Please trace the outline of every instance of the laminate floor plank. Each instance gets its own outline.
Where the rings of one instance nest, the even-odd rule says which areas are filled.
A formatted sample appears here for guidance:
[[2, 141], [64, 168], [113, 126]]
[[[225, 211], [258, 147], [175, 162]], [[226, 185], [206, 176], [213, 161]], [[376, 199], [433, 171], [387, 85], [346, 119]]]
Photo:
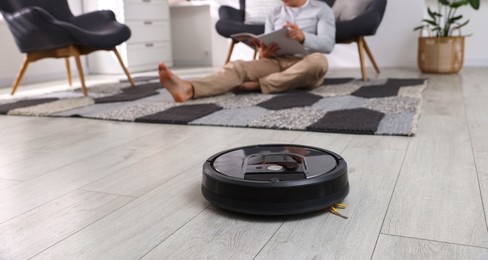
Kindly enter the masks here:
[[252, 259], [282, 224], [286, 217], [259, 217], [235, 213], [216, 208], [212, 205], [183, 227], [144, 257], [141, 259], [241, 259]]
[[[78, 257], [86, 259], [138, 259], [160, 244], [207, 208], [209, 204], [201, 194], [201, 179], [203, 162], [197, 162], [188, 169], [168, 180], [119, 210], [113, 213], [39, 255], [37, 259], [45, 259]], [[300, 136], [301, 132], [285, 131], [278, 133], [269, 130], [251, 129], [235, 129], [233, 135], [241, 137], [237, 140], [225, 137], [229, 134], [218, 135], [222, 141], [222, 145], [226, 144], [229, 148], [260, 143], [265, 140], [269, 143], [282, 143], [291, 142]], [[188, 141], [187, 145], [174, 147], [173, 152], [180, 153], [176, 150], [193, 151], [193, 156], [207, 158], [222, 149], [217, 149], [210, 153], [204, 150], [194, 150], [193, 141]], [[160, 174], [172, 175], [174, 173], [165, 171]], [[94, 237], [97, 239], [87, 239], [87, 237]], [[220, 130], [212, 128], [213, 132]]]
[[334, 215], [325, 210], [317, 213], [290, 217], [286, 221], [257, 256], [256, 259], [369, 259], [373, 252], [376, 240], [380, 230], [396, 180], [400, 170], [404, 156], [404, 151], [380, 149], [354, 148], [347, 148], [342, 154], [349, 166], [349, 174], [350, 192], [343, 202], [348, 208], [339, 211], [350, 218], [344, 219]]
[[478, 182], [469, 133], [465, 118], [452, 116], [424, 115], [418, 134], [410, 143], [402, 170], [385, 221], [382, 232], [388, 234], [474, 246], [488, 247], [488, 236]]
[[442, 115], [464, 117], [465, 115], [462, 88], [462, 77], [459, 73], [439, 76], [433, 75], [429, 75], [428, 87], [425, 90], [423, 94], [424, 98], [422, 104], [421, 118], [427, 115]]
[[171, 145], [166, 149], [128, 167], [107, 176], [85, 186], [81, 189], [87, 190], [104, 192], [134, 196], [138, 197], [153, 189], [178, 174], [197, 163], [203, 164], [207, 158], [216, 153], [225, 150], [238, 146], [252, 144], [256, 143], [256, 138], [249, 139], [242, 136], [251, 136], [255, 135], [259, 136], [259, 140], [279, 140], [278, 136], [289, 136], [292, 138], [296, 138], [293, 134], [284, 132], [278, 135], [275, 131], [235, 128], [230, 130], [223, 128], [212, 128], [207, 131], [202, 131], [198, 126], [193, 129], [199, 132], [189, 133], [185, 134], [189, 137], [183, 144], [177, 146]]
[[384, 150], [382, 149], [389, 150], [406, 151], [410, 142], [412, 138], [411, 137], [393, 136], [379, 136], [359, 135], [355, 135], [352, 139], [348, 147], [355, 148], [362, 148]]
[[[248, 129], [251, 130], [244, 135], [236, 142], [229, 144], [228, 148], [231, 149], [246, 146], [250, 146], [264, 144], [286, 144], [295, 143], [297, 139], [301, 138], [307, 132], [297, 131], [277, 131], [270, 129]], [[220, 150], [220, 152], [224, 150]]]
[[82, 229], [117, 209], [133, 200], [135, 198], [83, 191], [75, 191], [26, 213], [19, 217], [0, 225], [0, 259], [27, 259], [50, 247]]
[[[462, 80], [461, 85], [463, 90], [463, 94], [465, 98], [478, 98], [482, 97], [486, 99], [488, 96], [488, 90], [487, 86], [488, 78], [488, 68], [471, 68], [468, 70], [463, 70], [460, 75]], [[470, 102], [465, 102], [468, 103]]]
[[485, 213], [485, 219], [488, 214], [488, 119], [486, 115], [488, 108], [487, 100], [488, 96], [482, 97], [474, 97], [466, 98], [466, 111], [469, 124], [473, 153], [476, 166], [483, 204]]
[[[2, 136], [2, 145], [0, 148], [0, 152], [4, 153], [8, 151], [10, 155], [24, 151], [27, 145], [31, 150], [40, 147], [49, 147], [50, 143], [57, 140], [59, 142], [71, 142], [70, 138], [63, 138], [68, 136], [69, 133], [75, 133], [81, 129], [87, 131], [87, 135], [91, 131], [95, 131], [102, 126], [93, 120], [84, 119], [62, 118], [36, 118], [35, 117], [23, 124], [13, 127], [1, 130]], [[109, 122], [104, 125], [118, 124], [115, 122]], [[0, 118], [0, 123], [4, 121]]]
[[0, 190], [8, 189], [8, 188], [12, 187], [21, 183], [20, 181], [17, 181], [5, 179], [0, 179]]
[[201, 170], [201, 164], [195, 166], [121, 208], [50, 248], [32, 259], [68, 259], [72, 258], [85, 259], [139, 259], [208, 207], [209, 203], [200, 194]]
[[44, 123], [46, 118], [35, 117], [13, 116], [0, 115], [0, 121], [2, 122], [2, 126], [0, 129], [1, 136], [4, 136], [9, 134], [13, 134], [17, 133], [20, 129], [25, 128], [26, 125], [31, 124], [40, 125]]
[[470, 131], [472, 147], [477, 170], [479, 183], [485, 212], [485, 222], [488, 214], [488, 119], [485, 112], [488, 111], [488, 90], [485, 83], [488, 82], [488, 70], [484, 68], [482, 69], [474, 69], [463, 72], [463, 92], [465, 103], [466, 115]]
[[461, 259], [480, 259], [478, 260], [488, 259], [488, 249], [484, 248], [472, 247], [454, 244], [410, 238], [385, 235], [381, 234], [379, 238], [372, 260], [388, 260], [392, 259], [403, 260], [417, 259], [436, 260]]
[[[129, 166], [139, 161], [151, 156], [165, 148], [164, 142], [155, 142], [155, 135], [148, 135], [144, 136], [145, 131], [149, 129], [151, 134], [155, 129], [142, 127], [132, 134], [142, 135], [139, 138], [131, 137], [130, 141], [120, 141], [118, 146], [112, 148], [99, 154], [93, 154], [92, 156], [58, 169], [50, 173], [20, 184], [6, 190], [0, 191], [0, 223], [66, 194], [74, 190], [82, 187], [90, 183]], [[202, 127], [199, 131], [203, 131], [208, 128]], [[185, 126], [180, 131], [184, 132]]]
[[301, 135], [293, 142], [294, 144], [305, 145], [316, 147], [328, 150], [339, 154], [342, 153], [354, 138], [352, 135], [336, 134], [328, 134], [312, 132], [306, 132]]
[[42, 138], [35, 141], [18, 142], [19, 148], [16, 153], [9, 151], [0, 154], [4, 159], [11, 161], [2, 166], [0, 177], [16, 180], [26, 181], [54, 171], [73, 163], [110, 149], [131, 140], [130, 138], [161, 131], [165, 133], [172, 134], [177, 140], [177, 132], [182, 130], [175, 130], [175, 126], [162, 126], [158, 128], [154, 126], [136, 127], [132, 125], [118, 122], [97, 122], [91, 120], [84, 128], [68, 129], [64, 129], [56, 130], [61, 132], [51, 138]]
[[[6, 134], [2, 136], [2, 146], [0, 146], [0, 166], [8, 165], [23, 160], [28, 160], [42, 152], [51, 148], [60, 147], [73, 143], [78, 138], [82, 138], [82, 134], [78, 131], [86, 131], [88, 135], [94, 131], [86, 127], [90, 125], [98, 127], [93, 120], [72, 121], [75, 119], [63, 119], [59, 120], [49, 119], [45, 119], [46, 121], [42, 122], [37, 120], [29, 121], [24, 125], [7, 129], [12, 131], [13, 134]], [[70, 139], [67, 132], [79, 133]], [[36, 154], [29, 154], [35, 150]], [[6, 133], [2, 129], [1, 133]]]
[[189, 137], [184, 144], [170, 146], [166, 149], [156, 154], [128, 167], [98, 180], [83, 187], [84, 190], [100, 191], [118, 194], [124, 194], [138, 197], [146, 193], [197, 163], [203, 164], [206, 158], [220, 150], [228, 148], [228, 142], [236, 141], [242, 138], [240, 132], [243, 130], [233, 129], [235, 131], [223, 131], [218, 128], [212, 129], [212, 134], [208, 131], [203, 132], [195, 128], [196, 132], [187, 136]]

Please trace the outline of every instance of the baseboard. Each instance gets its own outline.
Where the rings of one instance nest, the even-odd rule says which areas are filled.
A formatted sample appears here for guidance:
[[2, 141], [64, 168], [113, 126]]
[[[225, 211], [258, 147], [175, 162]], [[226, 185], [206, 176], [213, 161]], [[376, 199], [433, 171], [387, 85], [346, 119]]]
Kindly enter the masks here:
[[212, 66], [212, 61], [209, 57], [208, 59], [183, 60], [179, 60], [177, 59], [173, 60], [173, 66], [176, 67], [181, 67], [200, 66]]
[[[23, 84], [31, 84], [41, 82], [56, 80], [60, 80], [66, 78], [66, 74], [63, 72], [59, 72], [61, 73], [49, 73], [34, 75], [25, 76], [22, 80], [20, 84], [20, 86]], [[12, 84], [15, 79], [15, 77], [6, 77], [4, 78], [0, 78], [0, 88], [9, 88], [13, 85]]]

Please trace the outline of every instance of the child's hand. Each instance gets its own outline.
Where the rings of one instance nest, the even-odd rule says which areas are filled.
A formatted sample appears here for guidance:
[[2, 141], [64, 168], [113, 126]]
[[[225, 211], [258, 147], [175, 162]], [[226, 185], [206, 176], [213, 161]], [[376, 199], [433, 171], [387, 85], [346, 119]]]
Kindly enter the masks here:
[[260, 41], [256, 39], [252, 39], [249, 41], [249, 45], [256, 49], [259, 49], [261, 46]]
[[288, 31], [288, 37], [289, 37], [301, 43], [305, 42], [304, 41], [304, 35], [302, 31], [298, 26], [287, 21], [284, 26]]
[[268, 45], [261, 44], [259, 48], [258, 49], [259, 54], [259, 58], [269, 58], [274, 57], [279, 48], [278, 44], [274, 43], [272, 43]]

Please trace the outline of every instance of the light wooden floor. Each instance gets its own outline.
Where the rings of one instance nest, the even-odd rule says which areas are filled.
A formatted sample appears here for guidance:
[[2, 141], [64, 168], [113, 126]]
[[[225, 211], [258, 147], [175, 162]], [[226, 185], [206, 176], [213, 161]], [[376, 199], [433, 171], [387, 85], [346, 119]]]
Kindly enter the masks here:
[[[0, 259], [330, 259], [488, 259], [487, 203], [488, 197], [488, 69], [465, 68], [459, 75], [421, 75], [414, 69], [386, 69], [379, 77], [429, 77], [416, 137], [369, 136], [252, 129], [126, 123], [82, 119], [15, 117], [0, 116]], [[336, 151], [345, 158], [349, 166], [350, 193], [344, 201], [348, 208], [342, 211], [349, 219], [343, 219], [325, 212], [286, 217], [256, 217], [233, 213], [216, 208], [201, 196], [200, 189], [202, 163], [213, 154], [226, 148], [259, 143], [293, 143], [317, 146]], [[331, 71], [330, 76], [359, 76], [356, 70]], [[36, 85], [19, 87], [19, 92], [35, 89]], [[7, 93], [8, 89], [1, 89], [0, 94]]]

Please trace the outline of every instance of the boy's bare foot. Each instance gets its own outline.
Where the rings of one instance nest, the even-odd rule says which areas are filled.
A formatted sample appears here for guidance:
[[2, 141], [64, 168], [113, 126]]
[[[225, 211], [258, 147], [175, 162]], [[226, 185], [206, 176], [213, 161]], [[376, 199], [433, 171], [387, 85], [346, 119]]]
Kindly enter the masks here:
[[161, 63], [158, 67], [159, 80], [163, 87], [169, 91], [173, 98], [177, 102], [183, 102], [193, 97], [193, 88], [190, 82], [181, 79], [177, 76], [171, 72], [165, 64]]
[[260, 88], [259, 82], [257, 81], [247, 81], [242, 83], [240, 83], [242, 84], [238, 87], [243, 90], [250, 91], [259, 90]]

